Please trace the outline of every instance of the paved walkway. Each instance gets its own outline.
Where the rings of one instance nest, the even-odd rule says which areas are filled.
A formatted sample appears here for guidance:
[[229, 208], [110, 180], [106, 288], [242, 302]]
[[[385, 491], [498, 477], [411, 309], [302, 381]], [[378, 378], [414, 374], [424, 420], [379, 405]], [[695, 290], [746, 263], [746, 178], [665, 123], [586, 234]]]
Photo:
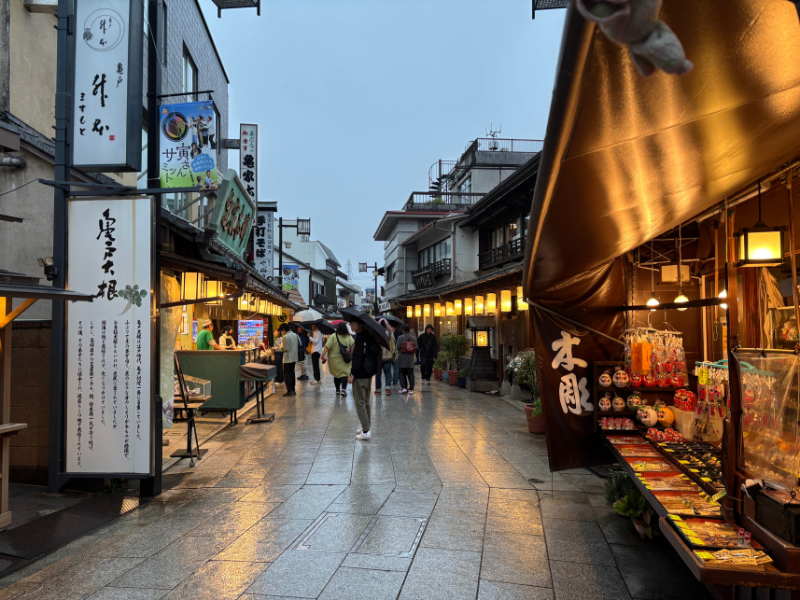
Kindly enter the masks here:
[[409, 395], [373, 398], [373, 440], [357, 443], [354, 400], [332, 395], [332, 379], [326, 374], [324, 390], [300, 383], [297, 397], [272, 396], [267, 403], [277, 416], [275, 423], [232, 427], [208, 442], [209, 454], [192, 469], [185, 460], [172, 468], [167, 479], [178, 484], [149, 503], [0, 582], [0, 600], [156, 600], [264, 600], [283, 597], [351, 600], [412, 599], [703, 599], [710, 598], [664, 543], [639, 540], [630, 522], [603, 506], [603, 481], [583, 469], [553, 475], [547, 470], [545, 438], [527, 433], [523, 413], [499, 397], [466, 392], [437, 381]]

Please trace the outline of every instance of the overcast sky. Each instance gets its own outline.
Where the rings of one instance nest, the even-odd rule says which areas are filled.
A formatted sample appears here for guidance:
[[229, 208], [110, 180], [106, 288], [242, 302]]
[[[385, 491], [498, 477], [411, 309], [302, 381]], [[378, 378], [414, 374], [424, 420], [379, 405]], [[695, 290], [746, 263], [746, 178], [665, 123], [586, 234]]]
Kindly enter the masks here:
[[[259, 200], [278, 200], [279, 217], [311, 217], [312, 237], [330, 245], [342, 264], [352, 261], [358, 284], [372, 288], [372, 279], [357, 277], [357, 262], [383, 263], [383, 243], [372, 238], [385, 210], [400, 210], [412, 191], [428, 190], [427, 170], [438, 159], [457, 159], [471, 140], [484, 136], [491, 123], [502, 124], [502, 138], [540, 139], [544, 137], [565, 14], [564, 10], [541, 11], [531, 20], [531, 0], [262, 0], [262, 16], [257, 18], [255, 9], [227, 10], [219, 20], [212, 0], [200, 0], [230, 79], [229, 137], [237, 136], [239, 122], [259, 123]], [[236, 169], [238, 154], [231, 151], [229, 162]]]

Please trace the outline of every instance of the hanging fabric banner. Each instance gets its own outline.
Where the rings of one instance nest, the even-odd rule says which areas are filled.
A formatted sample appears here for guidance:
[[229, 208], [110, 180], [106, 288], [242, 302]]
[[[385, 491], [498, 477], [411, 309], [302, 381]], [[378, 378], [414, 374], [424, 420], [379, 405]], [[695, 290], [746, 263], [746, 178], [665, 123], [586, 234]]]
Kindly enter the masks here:
[[[542, 403], [545, 418], [550, 471], [556, 471], [600, 464], [607, 461], [605, 448], [600, 436], [594, 432], [594, 413], [596, 409], [593, 391], [598, 375], [592, 368], [592, 362], [614, 360], [621, 357], [623, 346], [540, 309], [530, 306], [536, 332], [536, 353], [539, 372]], [[622, 335], [624, 328], [624, 314], [615, 308], [626, 304], [621, 261], [618, 259], [535, 296], [532, 300], [562, 315], [616, 339]]]

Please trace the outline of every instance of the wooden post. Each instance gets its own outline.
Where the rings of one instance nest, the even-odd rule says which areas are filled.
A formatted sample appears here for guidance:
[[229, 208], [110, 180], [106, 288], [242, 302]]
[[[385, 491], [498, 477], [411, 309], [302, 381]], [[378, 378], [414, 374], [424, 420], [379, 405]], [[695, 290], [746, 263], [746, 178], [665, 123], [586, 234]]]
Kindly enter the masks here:
[[[12, 327], [10, 322], [0, 330], [0, 425], [10, 424], [10, 400], [11, 392], [10, 388], [11, 374], [11, 347]], [[9, 489], [10, 435], [0, 435], [0, 527], [5, 527], [9, 525], [11, 520], [11, 514], [9, 510]], [[0, 298], [0, 321], [11, 311], [11, 298]]]

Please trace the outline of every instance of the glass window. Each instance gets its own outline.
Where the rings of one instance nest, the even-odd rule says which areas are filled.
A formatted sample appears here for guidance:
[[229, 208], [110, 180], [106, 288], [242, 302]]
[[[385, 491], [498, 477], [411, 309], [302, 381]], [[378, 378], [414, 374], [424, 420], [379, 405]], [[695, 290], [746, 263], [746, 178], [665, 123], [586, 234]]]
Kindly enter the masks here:
[[508, 242], [518, 239], [520, 236], [520, 220], [518, 216], [517, 218], [513, 220], [506, 223], [505, 228], [505, 240]]
[[447, 259], [451, 258], [450, 249], [450, 240], [448, 239], [444, 241], [444, 253], [443, 258]]
[[495, 229], [492, 233], [491, 245], [491, 249], [498, 248], [503, 245], [503, 227]]
[[[184, 47], [183, 76], [183, 83], [184, 91], [188, 94], [198, 91], [197, 68], [187, 48]], [[189, 101], [193, 101], [197, 99], [194, 95], [189, 96]]]

